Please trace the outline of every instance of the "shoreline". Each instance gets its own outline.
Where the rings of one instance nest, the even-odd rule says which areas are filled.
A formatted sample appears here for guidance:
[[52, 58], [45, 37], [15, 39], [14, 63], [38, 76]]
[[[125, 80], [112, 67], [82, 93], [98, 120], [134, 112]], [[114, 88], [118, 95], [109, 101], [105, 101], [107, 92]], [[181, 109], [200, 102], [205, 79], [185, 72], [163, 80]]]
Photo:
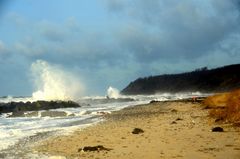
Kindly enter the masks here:
[[[208, 116], [208, 110], [204, 109], [199, 103], [194, 103], [187, 101], [166, 101], [164, 102], [155, 102], [148, 104], [128, 107], [118, 111], [103, 116], [106, 120], [97, 124], [74, 132], [74, 133], [64, 136], [51, 137], [43, 141], [32, 147], [32, 153], [47, 156], [62, 156], [62, 158], [113, 158], [111, 159], [124, 158], [130, 159], [139, 158], [227, 158], [239, 158], [240, 154], [240, 129], [225, 124], [220, 126], [224, 128], [224, 132], [211, 132], [212, 127], [220, 125], [211, 121]], [[98, 145], [102, 146], [108, 150], [102, 150], [98, 148], [98, 151], [94, 152], [83, 151], [84, 147], [91, 146], [98, 146]], [[140, 128], [145, 132], [138, 134], [133, 134], [132, 132], [136, 128]]]
[[0, 151], [0, 158], [9, 158], [13, 159], [24, 158], [47, 158], [50, 156], [40, 155], [39, 155], [32, 151], [32, 147], [35, 147], [37, 143], [53, 138], [56, 136], [63, 136], [70, 135], [74, 132], [78, 130], [81, 130], [87, 128], [87, 127], [96, 125], [103, 120], [96, 116], [88, 119], [89, 120], [98, 118], [100, 120], [95, 121], [90, 123], [86, 121], [81, 121], [81, 125], [76, 125], [69, 127], [65, 127], [68, 129], [57, 130], [53, 130], [42, 132], [37, 133], [37, 134], [25, 137], [19, 140], [19, 141], [12, 145], [7, 148]]

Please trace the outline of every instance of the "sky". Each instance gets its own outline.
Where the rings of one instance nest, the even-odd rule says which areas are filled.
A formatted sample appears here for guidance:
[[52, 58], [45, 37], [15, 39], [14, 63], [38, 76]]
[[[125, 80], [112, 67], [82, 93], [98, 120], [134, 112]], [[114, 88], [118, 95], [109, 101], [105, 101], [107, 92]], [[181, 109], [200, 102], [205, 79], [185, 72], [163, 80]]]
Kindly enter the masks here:
[[45, 61], [48, 65], [56, 67], [72, 74], [79, 79], [85, 88], [83, 95], [91, 95], [104, 94], [109, 86], [115, 87], [121, 90], [131, 82], [140, 77], [163, 74], [177, 73], [194, 70], [201, 67], [215, 68], [220, 66], [239, 63], [240, 59], [240, 0], [234, 0], [122, 0], [43, 0], [39, 1], [33, 0], [13, 0], [9, 1], [5, 0], [0, 0], [0, 96], [7, 95], [31, 95], [35, 88], [33, 80], [31, 66], [39, 60]]

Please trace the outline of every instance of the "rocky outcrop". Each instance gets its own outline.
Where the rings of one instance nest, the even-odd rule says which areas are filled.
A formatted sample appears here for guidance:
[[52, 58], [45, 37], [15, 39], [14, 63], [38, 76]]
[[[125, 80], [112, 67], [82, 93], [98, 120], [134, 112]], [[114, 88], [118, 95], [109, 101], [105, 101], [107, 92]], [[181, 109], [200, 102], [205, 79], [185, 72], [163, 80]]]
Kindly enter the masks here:
[[34, 111], [45, 110], [61, 108], [67, 108], [74, 107], [72, 108], [81, 107], [78, 103], [71, 101], [37, 101], [35, 102], [25, 102], [27, 103], [21, 102], [16, 102], [4, 103], [0, 103], [0, 113], [7, 113], [12, 112], [19, 115], [24, 112], [29, 111]]

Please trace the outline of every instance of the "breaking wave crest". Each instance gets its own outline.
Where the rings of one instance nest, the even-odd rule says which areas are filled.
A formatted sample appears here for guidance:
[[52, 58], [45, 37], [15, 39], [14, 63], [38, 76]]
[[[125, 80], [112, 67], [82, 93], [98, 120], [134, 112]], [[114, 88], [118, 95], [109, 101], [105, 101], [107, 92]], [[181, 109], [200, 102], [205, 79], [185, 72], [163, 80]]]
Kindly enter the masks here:
[[32, 95], [34, 100], [73, 100], [77, 98], [82, 94], [83, 90], [83, 86], [81, 82], [77, 76], [70, 72], [66, 71], [61, 67], [57, 65], [52, 65], [45, 61], [41, 60], [37, 60], [36, 62], [32, 63], [31, 68], [33, 80], [36, 91], [34, 91]]

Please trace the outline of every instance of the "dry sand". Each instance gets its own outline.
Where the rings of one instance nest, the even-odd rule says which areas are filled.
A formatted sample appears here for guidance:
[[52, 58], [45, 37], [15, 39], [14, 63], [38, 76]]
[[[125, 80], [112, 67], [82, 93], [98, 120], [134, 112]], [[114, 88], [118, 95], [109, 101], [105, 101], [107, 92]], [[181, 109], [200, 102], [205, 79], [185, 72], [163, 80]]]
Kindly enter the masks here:
[[[188, 102], [158, 102], [150, 104], [132, 107], [105, 116], [106, 121], [79, 131], [67, 136], [60, 136], [49, 139], [40, 143], [32, 149], [36, 152], [50, 156], [64, 156], [61, 158], [67, 158], [108, 159], [134, 159], [138, 158], [145, 159], [174, 158], [197, 158], [240, 159], [240, 129], [224, 124], [218, 125], [210, 120], [207, 116], [208, 110], [204, 109], [200, 104]], [[101, 145], [112, 150], [106, 151], [106, 150], [91, 152], [81, 151], [78, 149], [88, 146], [96, 146]], [[211, 128], [216, 126], [220, 126], [224, 128], [224, 132], [211, 132]], [[133, 128], [141, 128], [145, 132], [140, 134], [132, 134]]]

